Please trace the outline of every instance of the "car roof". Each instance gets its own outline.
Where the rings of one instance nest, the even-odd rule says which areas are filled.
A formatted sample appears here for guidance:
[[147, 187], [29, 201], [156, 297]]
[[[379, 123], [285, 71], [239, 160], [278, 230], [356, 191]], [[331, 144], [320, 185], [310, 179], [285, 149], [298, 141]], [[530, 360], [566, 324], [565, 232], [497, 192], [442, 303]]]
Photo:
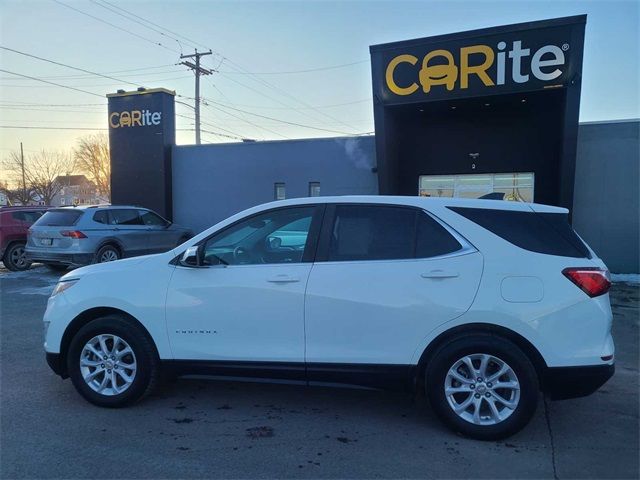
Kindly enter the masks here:
[[307, 197], [276, 201], [265, 205], [274, 207], [281, 206], [326, 203], [353, 203], [376, 204], [384, 204], [414, 206], [422, 208], [426, 208], [438, 206], [443, 207], [459, 207], [519, 211], [531, 211], [553, 213], [565, 213], [569, 211], [565, 208], [534, 203], [506, 201], [502, 200], [434, 197], [369, 195], [355, 196], [343, 196]]
[[9, 212], [21, 211], [26, 210], [46, 210], [52, 208], [51, 206], [1, 206], [0, 209], [0, 213]]
[[140, 206], [132, 205], [123, 205], [101, 204], [94, 205], [84, 205], [70, 206], [48, 207], [57, 210], [81, 210], [98, 209], [96, 208], [105, 209], [117, 209], [122, 208], [141, 209], [148, 210], [148, 208]]

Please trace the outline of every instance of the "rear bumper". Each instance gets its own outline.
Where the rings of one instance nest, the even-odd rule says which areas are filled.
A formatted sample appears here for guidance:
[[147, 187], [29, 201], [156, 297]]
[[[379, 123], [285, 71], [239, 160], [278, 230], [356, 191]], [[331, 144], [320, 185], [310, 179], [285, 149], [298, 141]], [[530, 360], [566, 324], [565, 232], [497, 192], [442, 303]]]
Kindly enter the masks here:
[[37, 251], [27, 248], [25, 254], [28, 260], [35, 262], [47, 263], [64, 265], [77, 266], [87, 265], [91, 263], [92, 259], [92, 254], [88, 253], [61, 253], [41, 251]]
[[66, 366], [63, 364], [61, 355], [57, 353], [50, 353], [46, 352], [46, 359], [47, 363], [52, 370], [58, 375], [62, 377], [63, 379], [68, 377], [66, 370]]
[[543, 384], [543, 391], [548, 394], [552, 400], [557, 400], [574, 398], [586, 396], [595, 392], [613, 376], [615, 371], [615, 364], [602, 365], [571, 367], [555, 367], [547, 369]]

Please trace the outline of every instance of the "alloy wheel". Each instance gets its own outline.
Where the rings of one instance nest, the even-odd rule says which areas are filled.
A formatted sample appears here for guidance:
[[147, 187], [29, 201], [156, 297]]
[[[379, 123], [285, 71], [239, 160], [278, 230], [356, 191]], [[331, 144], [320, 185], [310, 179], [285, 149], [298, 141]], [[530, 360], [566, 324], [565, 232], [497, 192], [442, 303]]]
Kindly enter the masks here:
[[113, 261], [118, 260], [118, 254], [114, 250], [108, 249], [107, 248], [100, 256], [99, 263], [101, 263]]
[[135, 378], [137, 370], [136, 356], [127, 342], [119, 336], [110, 334], [102, 334], [94, 337], [87, 342], [83, 348], [80, 357], [80, 371], [85, 383], [93, 390], [102, 395], [109, 396], [118, 395], [126, 391], [132, 384]]
[[495, 425], [507, 419], [517, 408], [520, 398], [520, 383], [514, 371], [506, 362], [499, 358], [488, 354], [480, 353], [464, 356], [455, 362], [448, 371], [444, 383], [445, 396], [449, 405], [456, 415], [468, 422], [478, 425]]
[[21, 269], [25, 268], [27, 262], [25, 254], [25, 250], [24, 246], [20, 246], [15, 248], [11, 251], [10, 260], [16, 268]]

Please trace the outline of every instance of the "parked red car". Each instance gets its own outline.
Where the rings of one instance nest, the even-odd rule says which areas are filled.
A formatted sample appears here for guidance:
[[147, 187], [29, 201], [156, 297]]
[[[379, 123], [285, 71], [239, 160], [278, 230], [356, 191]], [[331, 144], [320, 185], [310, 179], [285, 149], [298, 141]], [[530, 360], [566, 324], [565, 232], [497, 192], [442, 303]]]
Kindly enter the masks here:
[[28, 230], [31, 225], [44, 214], [49, 207], [37, 206], [26, 206], [22, 207], [0, 207], [0, 258], [7, 269], [14, 271], [19, 271], [28, 269], [31, 264], [25, 257], [24, 247], [26, 243]]

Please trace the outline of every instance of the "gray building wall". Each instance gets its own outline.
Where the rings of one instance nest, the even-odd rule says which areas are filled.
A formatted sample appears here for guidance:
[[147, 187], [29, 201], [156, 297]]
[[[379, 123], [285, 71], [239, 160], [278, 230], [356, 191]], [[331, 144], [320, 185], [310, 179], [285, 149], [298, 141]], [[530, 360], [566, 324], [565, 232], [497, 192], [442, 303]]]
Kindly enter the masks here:
[[237, 212], [256, 205], [275, 200], [274, 183], [285, 182], [286, 198], [309, 197], [309, 182], [319, 182], [321, 195], [374, 194], [378, 192], [377, 176], [372, 170], [375, 166], [375, 138], [371, 137], [348, 137], [247, 143], [217, 144], [194, 146], [174, 146], [172, 151], [173, 189], [173, 218], [176, 223], [191, 227], [198, 232]]
[[639, 185], [640, 145], [639, 140], [640, 120], [629, 121], [584, 123], [579, 126], [573, 214], [573, 224], [575, 229], [604, 261], [613, 273], [640, 273], [640, 196]]

